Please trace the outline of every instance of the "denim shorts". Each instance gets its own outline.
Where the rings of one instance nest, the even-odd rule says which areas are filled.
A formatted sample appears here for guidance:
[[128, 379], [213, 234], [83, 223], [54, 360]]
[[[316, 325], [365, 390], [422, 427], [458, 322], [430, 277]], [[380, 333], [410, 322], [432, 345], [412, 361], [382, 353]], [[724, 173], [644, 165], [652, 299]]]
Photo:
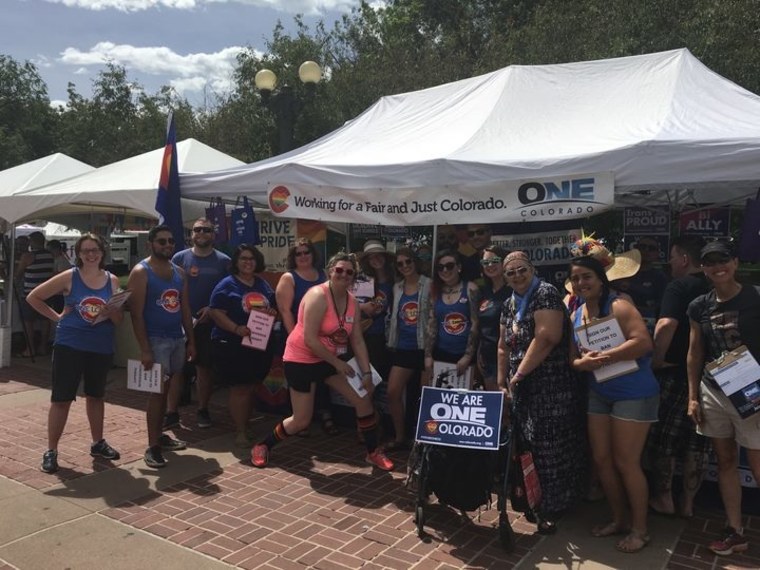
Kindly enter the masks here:
[[153, 353], [154, 361], [162, 366], [162, 376], [171, 376], [182, 372], [185, 363], [186, 351], [184, 338], [153, 337], [149, 337], [148, 341]]
[[613, 401], [603, 397], [591, 389], [589, 391], [588, 410], [587, 414], [608, 415], [617, 419], [631, 421], [653, 423], [658, 421], [658, 413], [660, 398], [659, 394], [645, 398]]

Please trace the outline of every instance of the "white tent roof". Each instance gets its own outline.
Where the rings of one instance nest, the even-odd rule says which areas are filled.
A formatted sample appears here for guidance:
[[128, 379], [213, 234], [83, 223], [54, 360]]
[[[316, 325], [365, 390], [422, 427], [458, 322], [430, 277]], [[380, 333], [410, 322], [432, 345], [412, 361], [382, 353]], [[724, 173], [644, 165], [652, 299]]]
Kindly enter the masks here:
[[[0, 211], [6, 220], [15, 221], [32, 218], [51, 218], [62, 214], [113, 211], [159, 217], [154, 208], [164, 150], [164, 147], [101, 167], [62, 182], [48, 185], [17, 193], [10, 197], [0, 196]], [[241, 166], [242, 162], [191, 138], [177, 142], [178, 167], [181, 172], [200, 172]], [[183, 216], [189, 218], [203, 214], [203, 204], [193, 200], [183, 200]]]
[[322, 189], [327, 196], [349, 190], [405, 195], [417, 189], [447, 191], [479, 183], [611, 172], [614, 177], [616, 201], [623, 195], [645, 191], [657, 191], [647, 201], [668, 199], [662, 191], [691, 190], [696, 201], [719, 202], [754, 194], [760, 181], [760, 98], [711, 71], [684, 48], [660, 53], [606, 60], [542, 66], [511, 66], [480, 76], [415, 92], [385, 97], [343, 127], [300, 149], [250, 165], [215, 172], [181, 176], [184, 197], [217, 195], [233, 197], [243, 193], [265, 203], [268, 190], [277, 186]]
[[4, 170], [0, 172], [0, 196], [10, 196], [17, 193], [27, 191], [45, 185], [57, 182], [94, 170], [95, 168], [61, 153], [57, 153], [41, 158]]

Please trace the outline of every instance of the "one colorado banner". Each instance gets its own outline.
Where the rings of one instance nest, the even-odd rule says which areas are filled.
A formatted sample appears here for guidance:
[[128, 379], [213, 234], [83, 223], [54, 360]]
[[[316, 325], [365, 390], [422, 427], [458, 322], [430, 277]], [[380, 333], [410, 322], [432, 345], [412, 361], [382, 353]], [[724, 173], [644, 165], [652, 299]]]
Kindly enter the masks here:
[[340, 189], [299, 184], [271, 184], [268, 193], [270, 210], [277, 216], [341, 222], [403, 226], [410, 225], [481, 223], [536, 221], [583, 218], [600, 213], [612, 207], [614, 196], [614, 175], [610, 172], [559, 177], [497, 181], [440, 188], [410, 188], [387, 190]]

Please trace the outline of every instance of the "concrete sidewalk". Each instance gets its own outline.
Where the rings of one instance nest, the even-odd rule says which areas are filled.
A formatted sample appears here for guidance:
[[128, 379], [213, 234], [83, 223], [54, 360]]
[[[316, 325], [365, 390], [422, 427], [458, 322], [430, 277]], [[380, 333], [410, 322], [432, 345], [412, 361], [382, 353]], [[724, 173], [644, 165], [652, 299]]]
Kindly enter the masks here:
[[[434, 504], [425, 511], [429, 541], [420, 541], [413, 522], [414, 498], [403, 488], [405, 456], [396, 456], [399, 467], [392, 473], [380, 472], [363, 463], [363, 451], [352, 432], [330, 438], [314, 428], [311, 438], [292, 438], [276, 449], [269, 468], [259, 471], [248, 464], [247, 451], [234, 449], [232, 427], [223, 406], [225, 394], [217, 394], [211, 411], [217, 425], [207, 430], [194, 429], [194, 408], [183, 409], [183, 426], [175, 435], [191, 443], [187, 451], [167, 455], [170, 464], [162, 471], [146, 468], [141, 458], [145, 447], [144, 396], [124, 389], [124, 370], [114, 370], [109, 378], [105, 432], [108, 440], [123, 456], [113, 463], [89, 457], [90, 437], [82, 400], [74, 404], [59, 451], [60, 471], [52, 476], [38, 471], [46, 441], [49, 371], [46, 364], [14, 359], [13, 367], [0, 370], [0, 568], [106, 568], [251, 568], [282, 569], [389, 568], [393, 569], [504, 568], [760, 568], [758, 521], [747, 521], [753, 546], [748, 555], [719, 559], [700, 546], [719, 532], [722, 523], [716, 513], [703, 512], [689, 521], [651, 517], [651, 544], [636, 556], [616, 552], [613, 539], [594, 539], [587, 529], [607, 517], [604, 504], [585, 505], [559, 523], [559, 532], [551, 538], [532, 533], [535, 528], [516, 513], [508, 513], [517, 539], [515, 552], [506, 554], [498, 541], [498, 513], [494, 507], [464, 520], [454, 511]], [[267, 432], [277, 418], [260, 416], [252, 424], [259, 435]]]

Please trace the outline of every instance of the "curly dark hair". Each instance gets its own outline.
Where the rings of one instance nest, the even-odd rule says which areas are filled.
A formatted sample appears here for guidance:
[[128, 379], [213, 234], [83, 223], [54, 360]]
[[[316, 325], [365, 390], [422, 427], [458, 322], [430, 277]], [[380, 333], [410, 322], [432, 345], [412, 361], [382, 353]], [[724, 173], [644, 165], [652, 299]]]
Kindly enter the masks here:
[[312, 259], [312, 266], [319, 269], [320, 259], [319, 253], [309, 238], [302, 237], [297, 239], [291, 247], [289, 248], [286, 262], [288, 271], [296, 268], [296, 252], [299, 247], [307, 247], [311, 253]]

